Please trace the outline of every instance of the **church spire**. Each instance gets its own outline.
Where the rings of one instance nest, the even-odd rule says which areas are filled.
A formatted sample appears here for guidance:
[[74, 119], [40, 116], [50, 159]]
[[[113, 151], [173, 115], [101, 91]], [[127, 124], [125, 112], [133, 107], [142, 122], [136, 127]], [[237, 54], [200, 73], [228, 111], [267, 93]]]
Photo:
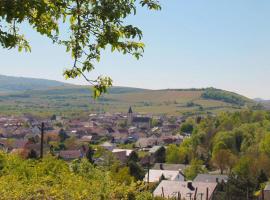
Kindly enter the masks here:
[[133, 112], [131, 107], [130, 105], [128, 112], [128, 116], [127, 114], [128, 120], [127, 118], [128, 125], [132, 125], [133, 117]]
[[133, 113], [131, 106], [130, 105], [128, 113], [131, 114]]

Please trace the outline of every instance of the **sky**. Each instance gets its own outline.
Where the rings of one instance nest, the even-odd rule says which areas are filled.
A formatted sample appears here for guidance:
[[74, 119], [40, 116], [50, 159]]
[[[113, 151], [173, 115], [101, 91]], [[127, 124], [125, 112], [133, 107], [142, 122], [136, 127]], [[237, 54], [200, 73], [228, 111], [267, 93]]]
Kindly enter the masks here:
[[[154, 89], [179, 88], [191, 88], [214, 87], [236, 92], [251, 98], [259, 97], [270, 100], [270, 93], [267, 88], [270, 84], [270, 11], [270, 0], [264, 0], [257, 1], [251, 0], [161, 0], [162, 10], [157, 12], [149, 11], [145, 9], [139, 9], [136, 16], [129, 17], [128, 22], [141, 28], [144, 34], [143, 41], [146, 45], [144, 56], [139, 61], [128, 55], [121, 55], [117, 53], [106, 52], [102, 54], [101, 62], [97, 64], [95, 72], [88, 76], [93, 77], [99, 75], [109, 75], [113, 80], [115, 85]], [[0, 47], [0, 74], [6, 75], [41, 78], [64, 81], [62, 74], [65, 67], [73, 65], [70, 55], [66, 53], [64, 48], [52, 44], [50, 40], [36, 33], [29, 27], [23, 25], [23, 30], [32, 47], [32, 53], [20, 53], [16, 50], [5, 50]], [[87, 84], [81, 78], [68, 82], [79, 84]]]

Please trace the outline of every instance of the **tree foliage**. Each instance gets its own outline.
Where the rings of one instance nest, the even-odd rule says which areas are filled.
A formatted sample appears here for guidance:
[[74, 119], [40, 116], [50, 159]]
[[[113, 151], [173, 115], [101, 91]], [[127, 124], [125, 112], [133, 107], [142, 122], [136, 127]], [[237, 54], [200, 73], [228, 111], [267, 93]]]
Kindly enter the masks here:
[[19, 51], [30, 51], [31, 48], [20, 27], [22, 23], [27, 24], [39, 33], [51, 39], [54, 43], [65, 46], [67, 52], [69, 52], [74, 60], [74, 63], [64, 71], [65, 78], [75, 78], [82, 75], [94, 88], [94, 97], [98, 97], [101, 94], [107, 91], [107, 87], [112, 86], [112, 78], [99, 76], [97, 79], [91, 80], [84, 74], [94, 70], [94, 64], [100, 60], [102, 51], [107, 48], [111, 48], [111, 51], [117, 51], [124, 54], [130, 54], [136, 58], [141, 57], [144, 50], [144, 45], [141, 41], [142, 37], [142, 32], [138, 27], [128, 24], [126, 18], [131, 15], [135, 15], [139, 6], [146, 7], [152, 10], [158, 10], [161, 8], [157, 0], [73, 0], [42, 0], [38, 1], [16, 0], [8, 1], [4, 0], [0, 0], [0, 15], [1, 19], [0, 32], [0, 45], [7, 49], [18, 47]]
[[160, 163], [164, 163], [166, 159], [166, 151], [165, 147], [162, 146], [162, 147], [157, 150], [154, 154], [155, 162]]
[[187, 133], [191, 134], [193, 130], [193, 124], [189, 122], [186, 122], [182, 124], [180, 130], [182, 133]]
[[228, 92], [213, 88], [208, 88], [202, 93], [202, 97], [206, 99], [220, 100], [228, 103], [235, 104], [241, 106], [245, 105], [245, 104], [247, 101], [247, 99], [236, 94], [231, 92]]
[[[255, 193], [262, 188], [270, 175], [270, 152], [269, 148], [270, 144], [269, 134], [270, 126], [270, 112], [264, 111], [241, 110], [241, 111], [232, 113], [230, 112], [225, 112], [217, 114], [217, 116], [203, 116], [199, 123], [193, 123], [194, 128], [191, 136], [189, 139], [185, 139], [184, 143], [179, 146], [170, 146], [167, 151], [167, 162], [183, 163], [183, 158], [180, 152], [181, 149], [185, 149], [190, 160], [202, 160], [207, 169], [213, 171], [219, 170], [227, 174], [231, 175], [226, 193], [232, 199], [246, 199], [248, 194], [250, 199], [252, 199]], [[188, 167], [188, 177], [193, 178], [196, 173], [194, 173], [196, 167]], [[187, 120], [197, 120], [193, 118]], [[194, 165], [193, 161], [190, 163]]]
[[59, 199], [90, 200], [98, 200], [102, 199], [113, 200], [121, 199], [126, 200], [151, 200], [152, 198], [151, 193], [145, 191], [145, 186], [141, 183], [137, 183], [128, 178], [128, 168], [119, 168], [116, 180], [112, 171], [104, 171], [95, 167], [85, 159], [68, 164], [53, 157], [45, 157], [42, 161], [32, 160], [24, 160], [14, 155], [8, 155], [0, 152], [0, 199], [23, 199], [27, 200], [34, 199]]
[[235, 164], [236, 164], [237, 160], [236, 156], [230, 152], [231, 151], [224, 149], [222, 149], [218, 151], [213, 155], [212, 160], [213, 165], [219, 168], [221, 174], [223, 174], [225, 169], [229, 170], [227, 169], [231, 170]]
[[197, 175], [201, 173], [205, 173], [206, 171], [206, 170], [203, 165], [203, 162], [202, 161], [197, 159], [193, 159], [191, 162], [190, 166], [185, 169], [184, 173], [187, 179], [189, 180], [193, 180]]
[[192, 154], [190, 141], [189, 139], [185, 139], [185, 141], [179, 146], [173, 144], [169, 145], [167, 149], [166, 150], [166, 161], [167, 163], [176, 164], [188, 164], [191, 159]]

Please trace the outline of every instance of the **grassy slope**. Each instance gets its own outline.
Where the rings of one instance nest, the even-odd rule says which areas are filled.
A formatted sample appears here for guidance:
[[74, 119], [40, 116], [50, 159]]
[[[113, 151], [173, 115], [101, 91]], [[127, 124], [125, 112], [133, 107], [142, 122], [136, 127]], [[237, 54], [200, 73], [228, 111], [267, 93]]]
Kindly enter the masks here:
[[[71, 86], [59, 87], [43, 90], [36, 90], [23, 92], [10, 95], [0, 95], [0, 113], [11, 114], [32, 113], [42, 115], [50, 115], [54, 113], [68, 115], [75, 115], [92, 112], [106, 111], [113, 112], [126, 112], [129, 106], [132, 106], [135, 112], [143, 113], [162, 114], [176, 115], [190, 112], [195, 113], [215, 112], [227, 110], [235, 110], [239, 109], [239, 106], [234, 105], [220, 101], [201, 98], [202, 90], [147, 90], [134, 88], [116, 87], [111, 89], [109, 94], [105, 95], [97, 101], [91, 100], [91, 91], [88, 87]], [[195, 105], [191, 107], [186, 106], [188, 102], [193, 102]]]

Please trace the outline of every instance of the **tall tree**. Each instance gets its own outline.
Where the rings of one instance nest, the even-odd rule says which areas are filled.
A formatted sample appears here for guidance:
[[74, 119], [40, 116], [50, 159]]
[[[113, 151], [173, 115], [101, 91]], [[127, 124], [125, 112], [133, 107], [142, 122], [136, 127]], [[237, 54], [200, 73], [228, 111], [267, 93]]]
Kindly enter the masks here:
[[154, 154], [155, 162], [160, 163], [165, 163], [166, 159], [166, 151], [165, 146], [164, 148], [163, 146], [159, 148]]
[[190, 164], [191, 165], [187, 167], [184, 172], [185, 175], [188, 180], [193, 180], [197, 175], [201, 173], [205, 173], [206, 171], [206, 170], [203, 165], [203, 161], [197, 159], [193, 159]]
[[214, 166], [218, 167], [222, 175], [224, 172], [224, 170], [229, 169], [231, 170], [234, 165], [236, 162], [236, 158], [230, 151], [225, 149], [220, 149], [222, 150], [217, 151], [214, 155], [212, 159], [212, 162]]
[[142, 180], [144, 177], [144, 171], [142, 167], [137, 163], [133, 161], [130, 161], [128, 164], [129, 169], [130, 173], [130, 175], [134, 177], [137, 180]]
[[139, 158], [138, 154], [134, 151], [133, 150], [129, 156], [128, 161], [128, 162], [132, 162], [131, 161], [135, 162], [139, 162], [140, 159]]
[[254, 199], [254, 197], [253, 195], [256, 190], [256, 186], [257, 184], [256, 180], [251, 178], [252, 177], [244, 177], [240, 175], [231, 174], [229, 177], [226, 189], [226, 193], [227, 199], [234, 200], [241, 200]]
[[91, 145], [90, 147], [89, 145], [89, 147], [86, 153], [86, 158], [87, 158], [89, 162], [93, 164], [94, 162], [93, 158], [95, 150], [94, 152], [94, 150]]
[[144, 49], [144, 45], [141, 41], [142, 37], [142, 31], [137, 27], [132, 25], [126, 24], [126, 18], [135, 13], [139, 6], [147, 7], [151, 10], [158, 10], [161, 8], [157, 0], [41, 0], [37, 1], [17, 0], [0, 0], [0, 45], [5, 48], [13, 48], [18, 47], [19, 51], [25, 50], [30, 51], [30, 46], [23, 34], [19, 29], [22, 23], [27, 24], [39, 33], [48, 37], [55, 43], [66, 46], [66, 52], [69, 52], [74, 60], [74, 63], [64, 72], [65, 78], [74, 78], [82, 75], [94, 88], [94, 97], [98, 96], [102, 93], [107, 91], [107, 87], [112, 86], [112, 80], [108, 77], [104, 77], [100, 76], [93, 80], [88, 78], [85, 73], [94, 70], [94, 63], [100, 60], [102, 50], [110, 47], [112, 51], [116, 50], [124, 54], [130, 54], [137, 58], [141, 57]]

